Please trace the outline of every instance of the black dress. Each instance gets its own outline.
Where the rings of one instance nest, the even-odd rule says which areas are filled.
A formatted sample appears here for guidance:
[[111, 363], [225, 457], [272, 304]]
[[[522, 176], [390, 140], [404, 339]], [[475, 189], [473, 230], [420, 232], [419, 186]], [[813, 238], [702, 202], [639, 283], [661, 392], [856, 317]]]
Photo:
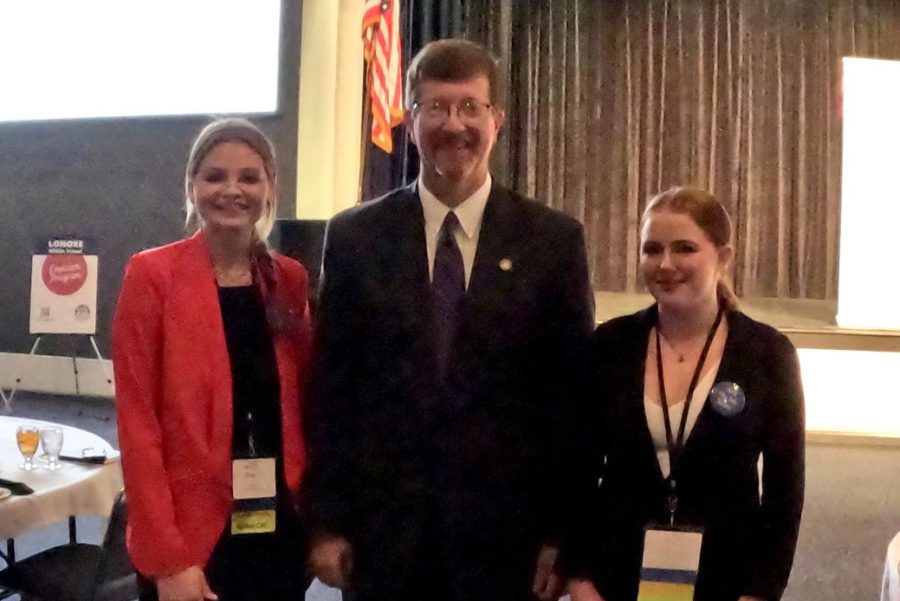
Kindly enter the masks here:
[[[206, 566], [205, 573], [210, 587], [221, 601], [295, 601], [303, 599], [309, 580], [304, 569], [306, 553], [304, 534], [296, 511], [293, 507], [284, 474], [282, 446], [279, 381], [276, 360], [263, 302], [256, 286], [219, 287], [219, 298], [233, 381], [233, 422], [232, 455], [237, 459], [255, 456], [276, 458], [276, 531], [272, 533], [231, 536], [231, 522], [226, 524]], [[141, 601], [155, 601], [157, 597], [153, 583], [143, 581]], [[253, 453], [249, 443], [252, 433]]]

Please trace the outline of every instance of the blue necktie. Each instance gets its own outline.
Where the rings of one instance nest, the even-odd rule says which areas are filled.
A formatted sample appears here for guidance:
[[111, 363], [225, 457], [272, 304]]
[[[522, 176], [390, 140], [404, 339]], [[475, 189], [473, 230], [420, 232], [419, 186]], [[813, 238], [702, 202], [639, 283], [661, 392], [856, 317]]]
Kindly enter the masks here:
[[439, 233], [434, 261], [432, 284], [434, 300], [434, 312], [437, 337], [436, 346], [439, 371], [442, 379], [446, 374], [460, 320], [463, 300], [465, 296], [465, 274], [462, 256], [455, 237], [455, 230], [460, 226], [457, 216], [451, 211], [446, 216]]

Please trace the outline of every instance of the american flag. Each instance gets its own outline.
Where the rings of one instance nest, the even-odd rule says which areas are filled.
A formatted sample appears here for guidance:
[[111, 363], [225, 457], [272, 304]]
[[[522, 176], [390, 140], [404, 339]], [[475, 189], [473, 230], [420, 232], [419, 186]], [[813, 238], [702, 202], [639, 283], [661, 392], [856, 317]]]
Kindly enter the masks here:
[[399, 0], [366, 0], [363, 22], [363, 39], [366, 61], [368, 65], [366, 82], [371, 101], [372, 123], [372, 142], [386, 152], [391, 153], [393, 149], [391, 129], [403, 121], [401, 52], [399, 12]]

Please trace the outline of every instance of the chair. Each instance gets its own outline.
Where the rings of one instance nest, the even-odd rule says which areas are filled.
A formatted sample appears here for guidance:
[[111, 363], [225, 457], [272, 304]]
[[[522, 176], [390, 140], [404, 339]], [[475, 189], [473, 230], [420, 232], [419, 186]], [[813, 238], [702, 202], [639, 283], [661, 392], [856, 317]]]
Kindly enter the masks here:
[[51, 548], [17, 562], [0, 572], [0, 586], [19, 593], [24, 601], [130, 601], [138, 597], [136, 574], [129, 560], [125, 546], [125, 531], [127, 520], [126, 498], [123, 490], [116, 498], [102, 545], [72, 543]]

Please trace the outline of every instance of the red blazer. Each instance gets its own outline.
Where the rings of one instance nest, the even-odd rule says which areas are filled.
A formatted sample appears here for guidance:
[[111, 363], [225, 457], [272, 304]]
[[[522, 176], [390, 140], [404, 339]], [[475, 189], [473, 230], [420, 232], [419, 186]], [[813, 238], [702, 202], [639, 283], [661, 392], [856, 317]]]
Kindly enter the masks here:
[[[127, 265], [113, 323], [112, 338], [119, 436], [125, 484], [129, 502], [128, 549], [136, 570], [149, 577], [168, 575], [195, 564], [204, 567], [229, 517], [232, 504], [232, 379], [214, 272], [204, 236], [200, 232], [191, 238], [136, 254]], [[275, 313], [277, 325], [272, 334], [280, 382], [284, 469], [289, 490], [296, 497], [305, 463], [300, 423], [310, 344], [306, 270], [296, 261], [276, 254], [273, 259], [276, 285], [271, 293], [264, 289], [270, 314]]]

